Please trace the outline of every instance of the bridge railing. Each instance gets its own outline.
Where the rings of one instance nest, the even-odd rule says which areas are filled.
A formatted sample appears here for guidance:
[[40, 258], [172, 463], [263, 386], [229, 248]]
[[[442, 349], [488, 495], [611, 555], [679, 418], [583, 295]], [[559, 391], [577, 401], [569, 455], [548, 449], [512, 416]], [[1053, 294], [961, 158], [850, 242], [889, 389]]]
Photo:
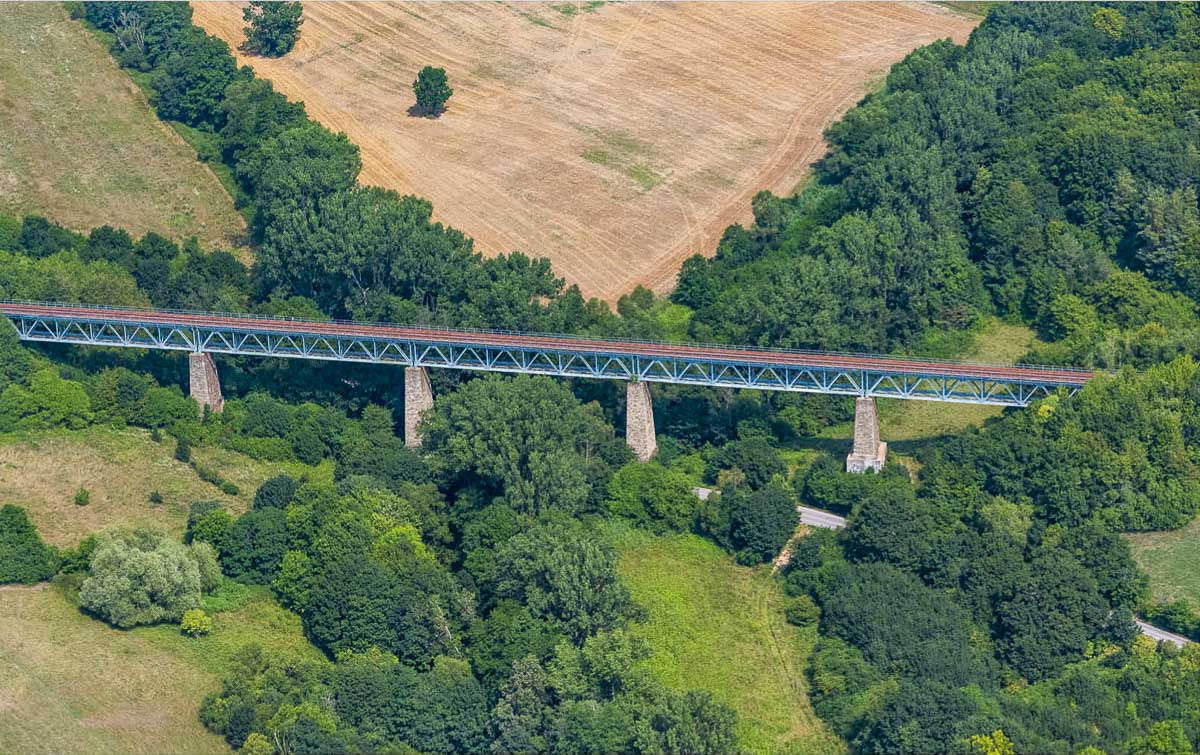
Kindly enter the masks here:
[[948, 366], [1027, 370], [1053, 370], [1078, 374], [1081, 378], [1097, 374], [1096, 370], [1067, 366], [943, 359], [898, 354], [802, 349], [787, 349], [699, 342], [620, 338], [530, 331], [518, 331], [419, 324], [407, 324], [336, 319], [317, 320], [251, 313], [240, 313], [161, 308], [151, 308], [101, 304], [73, 304], [0, 298], [0, 311], [7, 305], [20, 305], [63, 309], [80, 308], [128, 313], [175, 314], [197, 317], [217, 317], [302, 326], [308, 324], [397, 329], [418, 329], [447, 335], [462, 334], [544, 338], [585, 343], [603, 343], [746, 351], [767, 355], [775, 354], [820, 357], [827, 356], [906, 361]]

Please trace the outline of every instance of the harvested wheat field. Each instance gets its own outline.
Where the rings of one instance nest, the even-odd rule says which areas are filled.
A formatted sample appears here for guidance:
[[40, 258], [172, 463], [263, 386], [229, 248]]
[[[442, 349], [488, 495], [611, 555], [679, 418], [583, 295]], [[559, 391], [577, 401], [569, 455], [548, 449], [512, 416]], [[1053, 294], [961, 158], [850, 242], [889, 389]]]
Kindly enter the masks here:
[[[870, 82], [914, 48], [944, 36], [963, 42], [977, 21], [929, 3], [615, 3], [558, 4], [500, 3], [307, 3], [301, 41], [284, 59], [239, 56], [327, 126], [347, 133], [363, 149], [362, 181], [430, 198], [437, 218], [469, 233], [484, 254], [515, 250], [551, 258], [557, 271], [589, 294], [612, 300], [640, 283], [661, 291], [672, 286], [680, 262], [695, 253], [711, 254], [725, 226], [749, 219], [750, 199], [760, 188], [789, 194], [823, 151], [822, 130], [863, 96]], [[414, 75], [424, 64], [445, 67], [455, 94], [439, 120], [409, 116]], [[243, 39], [240, 3], [196, 3], [195, 21], [238, 48]]]

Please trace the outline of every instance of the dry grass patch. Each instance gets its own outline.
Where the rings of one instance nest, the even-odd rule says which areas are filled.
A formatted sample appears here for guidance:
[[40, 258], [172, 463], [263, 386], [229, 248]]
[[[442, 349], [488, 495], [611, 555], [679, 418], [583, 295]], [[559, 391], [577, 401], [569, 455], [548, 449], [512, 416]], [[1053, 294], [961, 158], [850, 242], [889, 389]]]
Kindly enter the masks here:
[[0, 590], [0, 752], [53, 755], [75, 753], [133, 755], [167, 753], [229, 753], [223, 740], [205, 730], [198, 720], [199, 704], [205, 693], [216, 688], [216, 678], [156, 644], [139, 632], [121, 632], [80, 613], [56, 588]]
[[[191, 467], [173, 459], [174, 443], [169, 437], [156, 444], [143, 429], [94, 427], [79, 431], [56, 430], [0, 436], [0, 502], [24, 506], [46, 542], [62, 547], [73, 545], [87, 534], [118, 526], [152, 526], [178, 536], [184, 531], [189, 503], [199, 500], [219, 500], [234, 514], [248, 509], [255, 490], [265, 479], [284, 472], [298, 476], [305, 474], [320, 480], [331, 474], [331, 466], [313, 468], [295, 463], [263, 463], [220, 448], [193, 448], [193, 457], [239, 486], [239, 496], [230, 496], [200, 479]], [[78, 506], [73, 502], [77, 489], [86, 488], [90, 493], [88, 506]], [[148, 497], [155, 490], [164, 498], [162, 504], [151, 504]]]
[[[301, 39], [293, 51], [279, 60], [239, 56], [291, 98], [304, 101], [311, 116], [348, 136], [363, 149], [362, 181], [429, 198], [438, 218], [470, 234], [485, 254], [515, 250], [551, 258], [555, 270], [589, 294], [612, 300], [641, 283], [662, 291], [673, 286], [679, 264], [693, 253], [712, 254], [726, 226], [750, 219], [750, 199], [760, 189], [789, 194], [825, 150], [822, 131], [864, 95], [871, 79], [919, 45], [947, 36], [963, 42], [978, 20], [922, 3], [326, 3], [307, 5]], [[454, 94], [444, 115], [437, 119], [408, 117], [414, 76], [424, 64], [446, 68]], [[195, 21], [236, 48], [244, 41], [239, 3], [197, 3]]]
[[228, 246], [242, 237], [246, 226], [214, 174], [196, 159], [196, 153], [176, 133], [159, 121], [142, 94], [80, 22], [70, 20], [61, 3], [0, 2], [0, 213], [18, 215], [36, 212], [81, 232], [106, 223], [139, 235], [151, 230], [177, 239], [194, 235], [209, 245]]

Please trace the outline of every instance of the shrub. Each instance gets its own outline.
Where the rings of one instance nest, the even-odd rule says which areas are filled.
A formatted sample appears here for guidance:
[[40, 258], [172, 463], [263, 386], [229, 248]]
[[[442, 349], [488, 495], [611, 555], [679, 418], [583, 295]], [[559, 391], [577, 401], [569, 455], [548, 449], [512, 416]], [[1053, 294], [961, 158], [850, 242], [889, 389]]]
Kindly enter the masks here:
[[631, 519], [637, 524], [649, 527], [656, 532], [677, 531], [687, 531], [692, 528], [699, 502], [686, 476], [653, 463], [631, 463], [618, 470], [608, 482], [608, 508], [611, 513]]
[[224, 538], [222, 544], [221, 556], [226, 573], [240, 580], [255, 584], [269, 584], [277, 575], [283, 558], [289, 544], [286, 513], [279, 509], [269, 508], [249, 512], [238, 518]]
[[754, 437], [744, 440], [734, 441], [723, 446], [713, 457], [706, 471], [706, 479], [710, 482], [717, 482], [720, 471], [725, 470], [737, 469], [741, 471], [748, 486], [756, 490], [765, 486], [777, 475], [786, 475], [787, 467], [777, 450], [773, 448], [765, 438]]
[[0, 511], [0, 583], [16, 583], [31, 584], [50, 578], [56, 570], [57, 560], [55, 551], [43, 543], [35, 528], [28, 518], [24, 508], [6, 504]]
[[246, 738], [240, 750], [240, 755], [273, 755], [275, 750], [269, 739], [259, 732], [251, 732]]
[[221, 509], [209, 510], [188, 524], [187, 537], [188, 542], [209, 542], [220, 552], [224, 551], [226, 539], [236, 520], [229, 513]]
[[219, 486], [222, 492], [231, 496], [236, 496], [241, 492], [237, 485], [229, 481], [226, 480], [221, 482]]
[[223, 576], [218, 560], [216, 548], [210, 543], [202, 540], [193, 543], [188, 550], [189, 554], [196, 563], [199, 570], [201, 592], [208, 593], [216, 589], [222, 584]]
[[247, 50], [269, 57], [281, 57], [292, 49], [299, 36], [299, 28], [303, 22], [301, 2], [265, 2], [261, 0], [252, 0], [243, 10], [243, 19], [249, 24], [243, 28], [246, 37], [245, 46]]
[[162, 494], [156, 490], [150, 493], [148, 497], [148, 502], [154, 505], [161, 505], [164, 501]]
[[147, 530], [117, 532], [104, 538], [92, 556], [90, 574], [81, 587], [80, 602], [84, 608], [113, 625], [122, 628], [181, 619], [184, 611], [199, 606], [201, 594], [201, 575], [197, 561], [183, 544], [171, 540], [161, 533]]
[[724, 544], [736, 553], [740, 562], [750, 564], [766, 562], [775, 557], [793, 533], [799, 520], [794, 503], [789, 495], [781, 486], [772, 485], [752, 493], [739, 488], [721, 491], [721, 516], [728, 529], [724, 537]]
[[64, 574], [72, 574], [85, 572], [88, 568], [92, 555], [97, 545], [96, 535], [88, 535], [81, 540], [78, 546], [60, 551], [58, 571]]
[[93, 419], [90, 399], [84, 387], [78, 383], [63, 379], [56, 370], [48, 368], [34, 372], [30, 377], [28, 389], [16, 383], [8, 385], [0, 395], [0, 431], [45, 428], [65, 426], [71, 429], [80, 429], [88, 425]]
[[190, 444], [186, 436], [180, 435], [177, 439], [174, 455], [174, 459], [188, 464], [191, 460]]
[[299, 481], [287, 475], [280, 475], [264, 481], [256, 492], [252, 508], [256, 510], [266, 508], [272, 508], [285, 509], [292, 499], [300, 485]]
[[196, 637], [208, 634], [211, 631], [213, 624], [212, 618], [207, 615], [203, 609], [197, 608], [184, 611], [180, 624], [181, 630], [184, 634], [192, 637]]
[[75, 505], [80, 506], [85, 506], [89, 504], [90, 500], [90, 492], [85, 488], [81, 487], [75, 492], [74, 501]]
[[789, 623], [799, 627], [805, 627], [815, 624], [820, 618], [820, 609], [809, 595], [800, 595], [787, 600], [784, 610], [786, 619]]

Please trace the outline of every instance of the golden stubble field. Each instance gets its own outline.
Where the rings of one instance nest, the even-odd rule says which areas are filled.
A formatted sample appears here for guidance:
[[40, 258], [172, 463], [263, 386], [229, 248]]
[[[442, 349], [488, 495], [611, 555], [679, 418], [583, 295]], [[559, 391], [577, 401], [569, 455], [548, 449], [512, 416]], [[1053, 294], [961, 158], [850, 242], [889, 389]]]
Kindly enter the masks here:
[[[613, 300], [639, 283], [661, 291], [672, 287], [680, 262], [694, 253], [712, 254], [725, 226], [750, 219], [750, 198], [761, 189], [790, 194], [825, 148], [820, 134], [896, 61], [920, 45], [945, 37], [964, 42], [977, 20], [925, 3], [348, 3], [307, 3], [301, 41], [288, 56], [273, 60], [238, 55], [327, 126], [345, 133], [363, 149], [362, 181], [430, 198], [437, 218], [469, 233], [484, 254], [518, 250], [552, 259], [556, 271], [591, 295]], [[411, 81], [423, 64], [445, 67], [455, 92], [446, 113], [438, 120], [410, 117]], [[195, 21], [237, 48], [243, 39], [240, 3], [196, 3]]]

